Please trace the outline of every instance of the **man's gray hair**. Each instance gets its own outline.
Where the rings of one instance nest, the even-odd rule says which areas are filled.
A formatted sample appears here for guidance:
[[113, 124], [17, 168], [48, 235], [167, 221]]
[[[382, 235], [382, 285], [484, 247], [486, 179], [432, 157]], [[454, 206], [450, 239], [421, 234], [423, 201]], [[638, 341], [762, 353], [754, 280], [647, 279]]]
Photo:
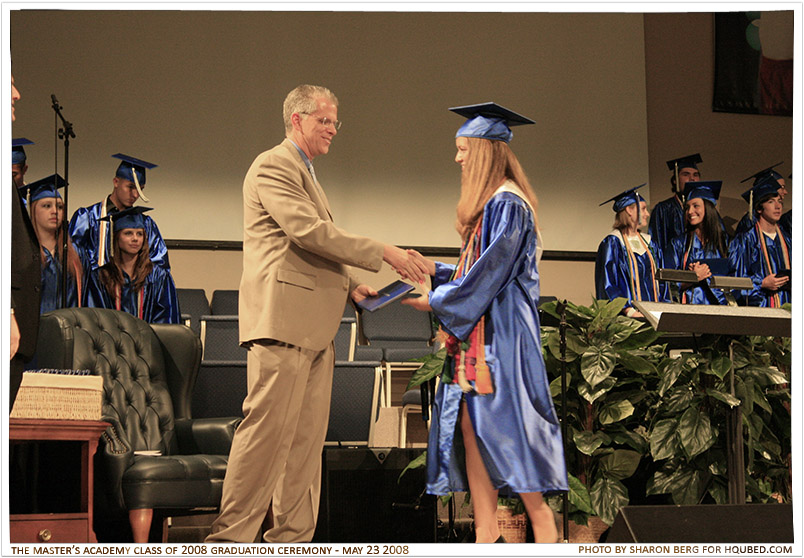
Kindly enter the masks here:
[[334, 94], [327, 88], [322, 86], [306, 85], [299, 85], [288, 94], [285, 99], [283, 105], [283, 117], [286, 133], [289, 133], [292, 129], [291, 115], [295, 113], [312, 113], [319, 109], [317, 99], [323, 97], [328, 99], [337, 107], [338, 101]]

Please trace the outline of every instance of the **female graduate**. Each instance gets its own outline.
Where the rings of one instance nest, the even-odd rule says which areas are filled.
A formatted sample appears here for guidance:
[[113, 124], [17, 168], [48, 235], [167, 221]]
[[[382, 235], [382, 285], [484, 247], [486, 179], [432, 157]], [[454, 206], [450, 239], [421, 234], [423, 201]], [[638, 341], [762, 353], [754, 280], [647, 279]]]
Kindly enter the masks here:
[[[699, 282], [705, 280], [713, 274], [709, 264], [720, 264], [720, 269], [713, 270], [722, 276], [729, 273], [728, 260], [727, 236], [720, 225], [721, 220], [716, 205], [723, 181], [687, 182], [685, 189], [685, 234], [672, 239], [664, 256], [664, 267], [695, 271]], [[709, 299], [699, 283], [680, 284], [681, 302], [693, 304], [708, 304], [712, 303], [725, 304], [725, 298], [721, 290], [715, 289], [711, 291], [716, 299]]]
[[[63, 250], [64, 230], [64, 203], [58, 189], [64, 186], [64, 180], [59, 174], [55, 174], [24, 187], [33, 227], [40, 244], [41, 260], [41, 274], [42, 282], [40, 302], [40, 313], [48, 312], [62, 307], [62, 288], [63, 282], [61, 256]], [[68, 275], [66, 303], [67, 307], [81, 306], [84, 281], [84, 272], [82, 260], [68, 237], [67, 250], [67, 271]]]
[[557, 532], [553, 514], [542, 493], [569, 489], [560, 428], [553, 405], [541, 351], [538, 311], [539, 290], [536, 199], [523, 170], [509, 146], [512, 126], [534, 122], [493, 103], [449, 109], [469, 119], [457, 132], [455, 161], [461, 165], [462, 175], [456, 227], [463, 240], [457, 267], [422, 258], [432, 277], [433, 288], [428, 297], [407, 299], [403, 302], [418, 309], [432, 311], [449, 337], [446, 343], [448, 356], [434, 403], [427, 455], [427, 492], [440, 495], [469, 489], [472, 498], [477, 542], [503, 542], [496, 522], [497, 492], [516, 493], [522, 498], [537, 542], [557, 542]]
[[123, 310], [149, 323], [180, 323], [180, 317], [177, 294], [170, 272], [159, 266], [154, 265], [149, 255], [149, 248], [146, 236], [146, 226], [143, 213], [152, 209], [138, 206], [108, 215], [105, 219], [109, 220], [112, 259], [109, 263], [91, 272], [87, 288], [87, 306]]
[[743, 292], [744, 300], [747, 305], [765, 307], [781, 307], [783, 303], [791, 302], [790, 283], [791, 255], [792, 251], [790, 235], [778, 225], [783, 209], [777, 181], [773, 177], [769, 177], [755, 185], [742, 196], [749, 204], [754, 222], [752, 227], [732, 240], [729, 250], [730, 265], [738, 277], [750, 277], [754, 285], [752, 290]]
[[610, 300], [621, 297], [628, 301], [623, 310], [628, 317], [643, 317], [633, 305], [633, 301], [669, 302], [668, 287], [656, 280], [656, 271], [661, 265], [661, 251], [651, 240], [650, 235], [640, 232], [639, 228], [647, 225], [648, 213], [646, 202], [636, 191], [642, 184], [601, 203], [600, 206], [613, 201], [613, 209], [616, 213], [612, 232], [602, 240], [597, 250], [595, 272], [596, 298]]

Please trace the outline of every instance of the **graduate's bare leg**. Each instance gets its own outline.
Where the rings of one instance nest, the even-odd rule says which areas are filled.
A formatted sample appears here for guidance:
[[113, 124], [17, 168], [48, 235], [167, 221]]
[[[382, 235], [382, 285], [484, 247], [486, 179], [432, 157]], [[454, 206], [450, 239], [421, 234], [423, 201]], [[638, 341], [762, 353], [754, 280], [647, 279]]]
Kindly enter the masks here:
[[462, 400], [461, 405], [461, 429], [465, 449], [466, 469], [473, 508], [477, 543], [494, 543], [500, 535], [496, 516], [498, 492], [493, 486], [482, 459], [472, 425], [465, 404]]
[[541, 492], [533, 492], [531, 493], [521, 493], [520, 496], [524, 504], [531, 523], [534, 535], [534, 541], [537, 543], [555, 543], [558, 539], [558, 533], [554, 514], [552, 510], [544, 500]]

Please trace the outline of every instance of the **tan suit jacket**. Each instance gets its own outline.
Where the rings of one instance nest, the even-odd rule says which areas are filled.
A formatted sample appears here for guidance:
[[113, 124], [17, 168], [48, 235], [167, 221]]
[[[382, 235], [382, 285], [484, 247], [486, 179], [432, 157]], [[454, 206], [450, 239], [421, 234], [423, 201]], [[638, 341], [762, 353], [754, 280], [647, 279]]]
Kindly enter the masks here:
[[272, 339], [320, 352], [333, 341], [349, 293], [356, 285], [355, 280], [350, 278], [347, 265], [377, 272], [382, 264], [383, 244], [368, 238], [348, 233], [333, 224], [328, 202], [322, 189], [314, 181], [299, 152], [287, 137], [281, 144], [259, 155], [248, 170], [243, 187], [244, 217], [243, 272], [239, 291], [240, 343], [260, 339]]

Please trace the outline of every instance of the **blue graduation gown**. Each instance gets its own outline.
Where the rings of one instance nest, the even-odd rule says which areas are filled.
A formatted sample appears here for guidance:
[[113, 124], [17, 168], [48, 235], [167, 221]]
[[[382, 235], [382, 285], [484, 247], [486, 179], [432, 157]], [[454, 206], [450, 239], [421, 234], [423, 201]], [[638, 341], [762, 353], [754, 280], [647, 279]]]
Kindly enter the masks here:
[[649, 225], [649, 233], [655, 244], [662, 250], [666, 249], [672, 239], [683, 234], [685, 230], [684, 215], [684, 211], [681, 202], [674, 194], [671, 198], [662, 201], [656, 204], [651, 213]]
[[488, 395], [464, 394], [458, 384], [441, 383], [435, 398], [427, 455], [427, 492], [437, 494], [468, 490], [462, 446], [455, 439], [460, 403], [463, 398], [476, 435], [482, 458], [494, 486], [506, 493], [543, 492], [569, 489], [560, 427], [553, 404], [541, 350], [538, 313], [539, 283], [536, 255], [537, 239], [530, 210], [524, 200], [509, 192], [501, 192], [493, 196], [484, 208], [480, 256], [465, 276], [449, 281], [454, 267], [438, 263], [429, 300], [434, 312], [444, 329], [465, 341], [485, 313], [485, 356], [491, 371], [494, 393]]
[[[177, 293], [170, 272], [154, 265], [144, 284], [142, 317], [139, 315], [138, 300], [138, 290], [134, 290], [130, 286], [131, 281], [127, 274], [123, 271], [124, 283], [121, 294], [121, 305], [120, 309], [144, 320], [150, 323], [181, 323]], [[94, 269], [89, 274], [86, 290], [86, 306], [100, 308], [117, 309], [114, 296], [108, 293], [102, 283], [99, 269]]]
[[[774, 240], [762, 233], [763, 240], [766, 244], [771, 265], [771, 269], [767, 269], [756, 226], [743, 233], [736, 236], [732, 241], [729, 248], [729, 260], [730, 266], [738, 277], [750, 277], [754, 285], [753, 289], [742, 291], [745, 304], [749, 306], [770, 307], [772, 294], [779, 294], [781, 304], [791, 302], [791, 294], [789, 290], [770, 291], [762, 288], [761, 283], [766, 276], [777, 272], [785, 268], [782, 246], [778, 235]], [[792, 249], [790, 235], [780, 228], [782, 237], [786, 243], [791, 259]]]
[[[672, 239], [669, 247], [664, 254], [664, 267], [672, 269], [683, 269], [684, 257], [687, 244], [688, 234], [683, 235]], [[693, 239], [691, 248], [687, 257], [687, 264], [703, 259], [723, 258], [728, 256], [720, 254], [718, 250], [709, 249], [705, 250], [700, 240], [697, 235], [693, 234]], [[686, 302], [690, 304], [710, 304], [701, 287], [696, 286], [686, 291]], [[716, 296], [721, 305], [726, 304], [726, 299], [721, 289], [712, 289], [713, 294]]]
[[[109, 260], [99, 262], [100, 227], [109, 225], [104, 221], [100, 221], [103, 206], [108, 203], [108, 196], [104, 200], [88, 207], [77, 209], [70, 222], [69, 231], [74, 247], [84, 249], [89, 261], [89, 269], [95, 269], [106, 264]], [[145, 222], [145, 229], [148, 241], [151, 260], [156, 267], [161, 267], [169, 271], [170, 267], [167, 248], [156, 224], [150, 216], [143, 215]]]
[[[42, 281], [42, 286], [40, 302], [40, 315], [62, 307], [61, 293], [62, 283], [62, 266], [59, 258], [51, 254], [47, 249], [43, 247], [46, 262], [42, 265], [41, 275]], [[75, 277], [68, 272], [67, 283], [67, 294], [66, 301], [67, 307], [74, 307], [78, 306], [78, 291]], [[86, 267], [84, 264], [84, 284], [81, 288], [85, 288], [86, 278]], [[80, 251], [76, 249], [83, 264], [85, 263]]]
[[[628, 259], [626, 247], [619, 234], [614, 231], [602, 240], [597, 250], [595, 270], [596, 299], [611, 300], [620, 297], [628, 299], [625, 309], [632, 306], [633, 300], [638, 300], [658, 302], [670, 302], [669, 291], [666, 283], [658, 283], [658, 300], [656, 298], [652, 284], [651, 264], [647, 251], [640, 255], [635, 253], [641, 295], [641, 299], [636, 298], [636, 293], [632, 292]], [[662, 252], [649, 235], [643, 235], [654, 257], [654, 261], [658, 270], [662, 265]]]

